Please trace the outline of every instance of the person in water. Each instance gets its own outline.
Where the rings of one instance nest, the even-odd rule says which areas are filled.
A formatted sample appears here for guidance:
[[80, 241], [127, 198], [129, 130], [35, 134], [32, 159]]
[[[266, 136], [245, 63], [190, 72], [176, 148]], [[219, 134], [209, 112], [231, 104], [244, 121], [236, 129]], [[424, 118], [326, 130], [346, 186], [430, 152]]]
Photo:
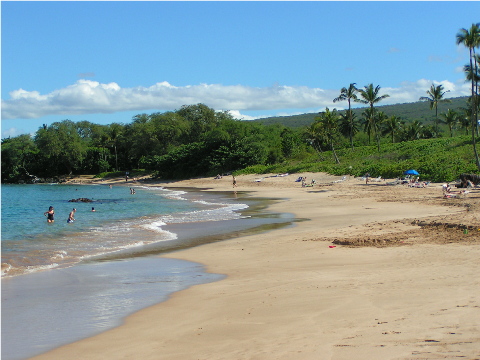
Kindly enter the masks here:
[[72, 211], [71, 211], [67, 220], [67, 223], [73, 223], [75, 220], [74, 215], [76, 211], [76, 210], [74, 207]]
[[44, 214], [44, 216], [47, 216], [47, 222], [49, 223], [53, 223], [54, 221], [54, 210], [53, 206], [50, 206], [48, 212], [47, 210]]

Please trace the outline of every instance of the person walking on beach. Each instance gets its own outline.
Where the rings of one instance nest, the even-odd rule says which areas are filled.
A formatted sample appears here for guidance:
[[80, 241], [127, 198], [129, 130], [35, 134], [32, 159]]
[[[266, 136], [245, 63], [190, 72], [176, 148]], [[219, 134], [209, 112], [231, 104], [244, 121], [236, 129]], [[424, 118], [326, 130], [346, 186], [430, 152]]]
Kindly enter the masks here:
[[72, 211], [71, 211], [67, 220], [67, 223], [73, 223], [75, 220], [74, 215], [76, 211], [76, 210], [74, 207]]
[[236, 179], [234, 175], [232, 175], [233, 179], [233, 188], [237, 187]]
[[44, 216], [47, 216], [47, 222], [49, 223], [53, 223], [54, 221], [54, 210], [53, 206], [50, 206], [48, 212], [47, 210], [44, 214]]

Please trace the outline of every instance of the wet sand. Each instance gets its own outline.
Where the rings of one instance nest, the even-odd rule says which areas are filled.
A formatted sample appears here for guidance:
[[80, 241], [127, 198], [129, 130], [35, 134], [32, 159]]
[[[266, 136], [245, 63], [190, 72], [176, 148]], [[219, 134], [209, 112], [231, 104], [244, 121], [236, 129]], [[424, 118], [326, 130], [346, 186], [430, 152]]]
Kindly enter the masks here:
[[[368, 184], [354, 177], [337, 183], [340, 178], [321, 174], [296, 174], [283, 177], [255, 176], [237, 176], [238, 187], [233, 189], [230, 176], [219, 180], [199, 179], [162, 184], [175, 187], [209, 188], [216, 191], [251, 191], [252, 195], [285, 199], [269, 206], [272, 211], [293, 213], [299, 218], [308, 219], [288, 228], [230, 239], [168, 254], [161, 256], [203, 263], [210, 272], [228, 275], [224, 280], [193, 287], [176, 293], [167, 301], [140, 311], [128, 317], [123, 325], [98, 335], [51, 351], [34, 359], [64, 359], [69, 358], [100, 359], [316, 359], [427, 359], [480, 358], [480, 284], [478, 279], [480, 251], [479, 191], [474, 190], [462, 199], [443, 199], [441, 184], [431, 184], [426, 188], [410, 188], [402, 185], [388, 186], [382, 181]], [[318, 182], [314, 187], [303, 188], [293, 180], [302, 175]]]

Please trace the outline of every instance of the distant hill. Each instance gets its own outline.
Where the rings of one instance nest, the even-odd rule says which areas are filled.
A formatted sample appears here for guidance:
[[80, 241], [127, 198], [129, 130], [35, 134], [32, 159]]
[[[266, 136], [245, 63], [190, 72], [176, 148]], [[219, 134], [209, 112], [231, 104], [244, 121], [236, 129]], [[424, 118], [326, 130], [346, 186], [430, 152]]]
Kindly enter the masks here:
[[[425, 125], [433, 123], [435, 118], [435, 110], [430, 110], [429, 103], [427, 102], [418, 101], [413, 103], [407, 103], [391, 105], [376, 106], [377, 110], [385, 112], [389, 116], [395, 115], [401, 118], [407, 122], [411, 122], [415, 120], [419, 120]], [[285, 126], [294, 128], [308, 126], [313, 122], [318, 113], [307, 113], [299, 115], [285, 116], [263, 118], [254, 120], [252, 120], [266, 125], [275, 124], [280, 124]], [[438, 114], [444, 113], [449, 109], [454, 109], [465, 108], [468, 97], [458, 97], [456, 98], [448, 98], [452, 101], [450, 103], [438, 103]], [[362, 112], [367, 108], [365, 107], [352, 109], [358, 118], [362, 117]], [[344, 101], [343, 103], [338, 104], [343, 107], [348, 104]]]

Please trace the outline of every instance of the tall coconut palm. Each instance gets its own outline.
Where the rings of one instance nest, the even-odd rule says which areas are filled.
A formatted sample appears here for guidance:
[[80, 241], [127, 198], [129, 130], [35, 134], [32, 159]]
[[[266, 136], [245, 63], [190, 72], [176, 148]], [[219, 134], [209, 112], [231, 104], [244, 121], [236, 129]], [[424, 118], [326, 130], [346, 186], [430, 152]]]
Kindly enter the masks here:
[[443, 85], [436, 86], [432, 84], [429, 90], [426, 92], [428, 96], [419, 98], [420, 101], [428, 101], [430, 105], [430, 110], [435, 109], [435, 130], [438, 134], [438, 103], [447, 102], [451, 101], [448, 99], [444, 99], [445, 92], [446, 94], [450, 90], [444, 91]]
[[401, 128], [401, 118], [395, 115], [391, 115], [384, 123], [382, 134], [383, 135], [390, 135], [392, 143], [396, 142], [395, 141], [395, 137], [400, 130]]
[[353, 149], [353, 145], [354, 127], [355, 127], [354, 123], [353, 114], [351, 110], [351, 100], [355, 100], [357, 99], [357, 95], [358, 90], [355, 85], [357, 84], [355, 83], [351, 83], [348, 88], [345, 87], [341, 89], [341, 92], [339, 96], [333, 100], [334, 103], [340, 101], [348, 100], [348, 111], [347, 113], [349, 117], [348, 120], [349, 120], [350, 128], [349, 136], [352, 149]]
[[456, 41], [457, 45], [462, 44], [469, 49], [469, 58], [471, 78], [471, 97], [472, 105], [470, 119], [472, 130], [472, 143], [477, 167], [480, 171], [480, 162], [476, 146], [475, 131], [477, 124], [477, 112], [476, 99], [477, 97], [475, 83], [476, 85], [474, 74], [476, 73], [477, 65], [475, 54], [475, 48], [480, 45], [480, 23], [472, 24], [471, 28], [468, 30], [464, 28], [460, 29], [456, 36]]
[[452, 136], [453, 138], [453, 130], [455, 127], [459, 122], [459, 114], [455, 111], [451, 109], [448, 109], [446, 113], [440, 115], [444, 118], [445, 122], [449, 128], [451, 138]]
[[371, 143], [371, 138], [373, 131], [374, 133], [374, 128], [375, 114], [374, 109], [368, 108], [362, 112], [362, 118], [361, 122], [363, 126], [363, 130], [368, 136], [368, 145], [372, 144]]
[[[469, 64], [464, 66], [464, 71], [466, 75], [466, 80], [474, 82], [475, 86], [474, 92], [475, 96], [470, 98], [468, 101], [470, 109], [475, 111], [474, 119], [478, 119], [478, 114], [480, 110], [479, 86], [480, 80], [480, 70], [478, 65], [480, 62], [480, 55], [475, 53], [474, 58], [474, 66], [473, 70]], [[476, 134], [478, 137], [478, 126], [476, 126]], [[477, 109], [472, 108], [474, 101]]]
[[381, 130], [385, 123], [388, 119], [388, 117], [385, 112], [381, 111], [380, 111], [376, 113], [375, 118], [374, 127], [375, 125], [375, 134], [377, 145], [378, 150], [380, 151], [380, 140]]
[[[375, 114], [374, 105], [384, 99], [390, 96], [386, 94], [379, 96], [380, 87], [379, 85], [374, 88], [372, 83], [368, 85], [363, 87], [365, 89], [359, 89], [360, 98], [355, 99], [354, 101], [359, 102], [365, 104], [369, 104], [371, 110], [369, 115], [370, 119], [369, 121], [373, 126], [374, 132], [376, 127], [375, 124]], [[379, 144], [378, 137], [377, 138], [378, 151], [380, 149]]]
[[461, 108], [461, 112], [459, 115], [459, 122], [460, 128], [464, 129], [465, 131], [465, 135], [467, 135], [469, 134], [469, 130], [471, 127], [471, 123], [470, 119], [471, 111], [469, 107], [465, 108]]
[[336, 110], [330, 111], [328, 107], [327, 107], [324, 112], [320, 113], [320, 116], [316, 117], [315, 122], [313, 123], [317, 125], [316, 130], [322, 134], [324, 139], [328, 142], [331, 149], [336, 163], [341, 163], [335, 151], [334, 144], [339, 134], [338, 125], [340, 118]]
[[341, 114], [340, 116], [341, 118], [339, 126], [339, 129], [342, 134], [350, 139], [351, 146], [353, 151], [354, 146], [353, 143], [353, 138], [358, 131], [359, 131], [358, 124], [357, 119], [356, 121], [356, 116], [351, 109], [350, 110], [346, 110], [345, 113]]

